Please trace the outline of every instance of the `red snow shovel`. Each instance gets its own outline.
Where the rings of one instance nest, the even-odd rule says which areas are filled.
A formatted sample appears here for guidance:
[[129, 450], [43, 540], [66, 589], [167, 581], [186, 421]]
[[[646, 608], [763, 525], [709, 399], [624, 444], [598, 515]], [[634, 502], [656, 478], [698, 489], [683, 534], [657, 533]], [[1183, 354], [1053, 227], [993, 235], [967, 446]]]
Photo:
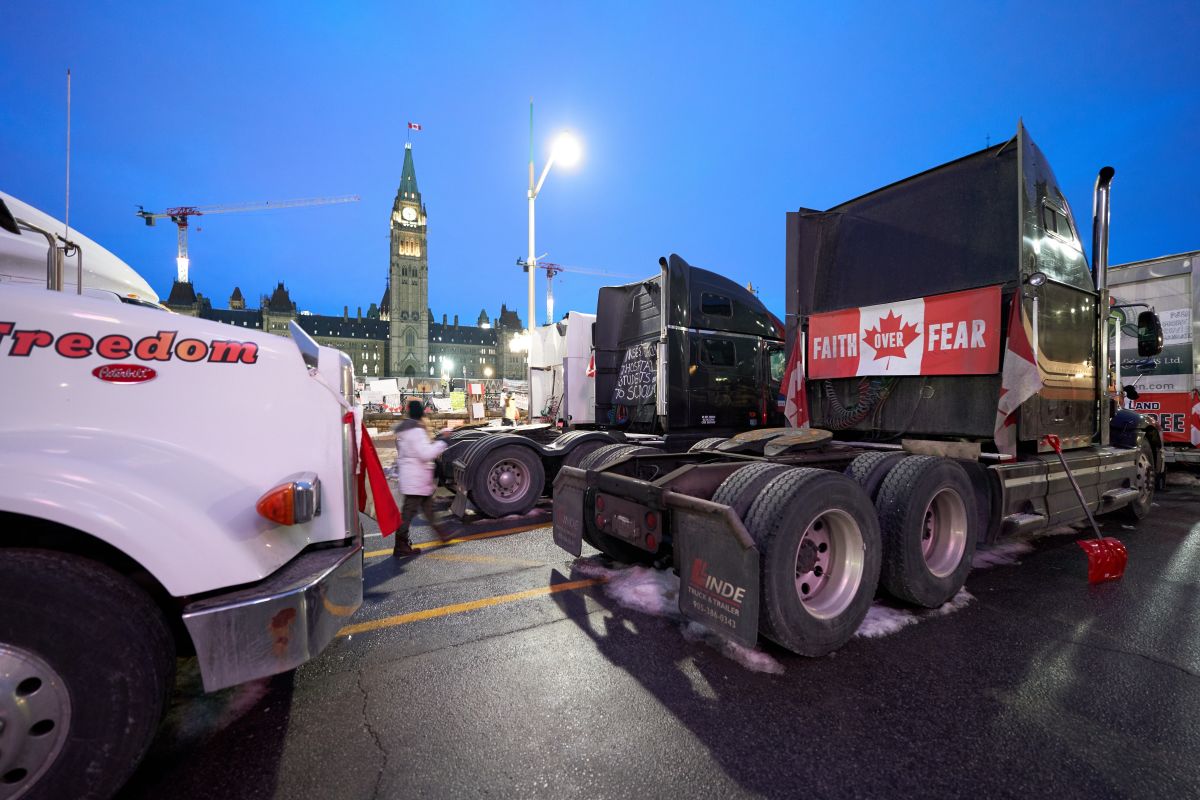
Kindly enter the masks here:
[[1082, 492], [1067, 463], [1062, 451], [1061, 440], [1057, 435], [1049, 434], [1043, 437], [1047, 444], [1054, 449], [1095, 533], [1096, 540], [1080, 540], [1076, 543], [1086, 552], [1088, 560], [1088, 580], [1091, 584], [1120, 579], [1124, 573], [1128, 557], [1126, 547], [1117, 538], [1103, 536], [1087, 504]]

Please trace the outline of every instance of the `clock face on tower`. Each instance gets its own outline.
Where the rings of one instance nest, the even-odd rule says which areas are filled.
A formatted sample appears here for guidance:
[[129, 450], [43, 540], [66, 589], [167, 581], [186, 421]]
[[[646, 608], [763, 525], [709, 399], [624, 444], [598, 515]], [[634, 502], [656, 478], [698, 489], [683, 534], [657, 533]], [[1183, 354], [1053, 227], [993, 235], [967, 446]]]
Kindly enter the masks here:
[[414, 207], [406, 206], [401, 209], [401, 215], [404, 220], [410, 222], [416, 221], [418, 215]]

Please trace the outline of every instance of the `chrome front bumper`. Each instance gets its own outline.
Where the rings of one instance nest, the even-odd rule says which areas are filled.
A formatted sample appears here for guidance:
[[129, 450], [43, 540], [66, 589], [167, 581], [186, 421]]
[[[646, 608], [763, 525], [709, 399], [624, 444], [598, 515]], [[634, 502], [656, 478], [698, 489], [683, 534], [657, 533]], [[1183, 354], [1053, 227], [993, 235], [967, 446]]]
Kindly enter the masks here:
[[188, 604], [182, 615], [197, 652], [204, 688], [209, 692], [293, 669], [321, 653], [362, 602], [362, 538], [356, 536], [350, 545], [306, 551], [267, 578], [255, 584]]

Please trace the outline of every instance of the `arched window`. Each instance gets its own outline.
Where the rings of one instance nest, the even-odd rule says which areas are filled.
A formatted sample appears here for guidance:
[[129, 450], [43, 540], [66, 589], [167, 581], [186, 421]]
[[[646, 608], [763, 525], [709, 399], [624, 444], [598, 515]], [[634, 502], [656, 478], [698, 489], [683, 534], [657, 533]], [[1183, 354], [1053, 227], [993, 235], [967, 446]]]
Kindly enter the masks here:
[[411, 348], [415, 346], [415, 334], [411, 329], [406, 332], [405, 339], [407, 347]]

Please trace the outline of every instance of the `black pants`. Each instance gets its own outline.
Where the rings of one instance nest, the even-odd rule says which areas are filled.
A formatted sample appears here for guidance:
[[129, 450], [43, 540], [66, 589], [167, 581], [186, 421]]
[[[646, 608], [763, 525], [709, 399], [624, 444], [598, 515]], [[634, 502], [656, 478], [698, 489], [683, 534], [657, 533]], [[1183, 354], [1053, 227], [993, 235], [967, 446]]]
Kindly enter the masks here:
[[439, 534], [445, 529], [437, 519], [432, 502], [432, 496], [412, 495], [405, 495], [401, 512], [402, 516], [402, 522], [396, 533], [397, 541], [409, 542], [409, 530], [414, 517], [419, 513], [423, 516], [433, 529]]

